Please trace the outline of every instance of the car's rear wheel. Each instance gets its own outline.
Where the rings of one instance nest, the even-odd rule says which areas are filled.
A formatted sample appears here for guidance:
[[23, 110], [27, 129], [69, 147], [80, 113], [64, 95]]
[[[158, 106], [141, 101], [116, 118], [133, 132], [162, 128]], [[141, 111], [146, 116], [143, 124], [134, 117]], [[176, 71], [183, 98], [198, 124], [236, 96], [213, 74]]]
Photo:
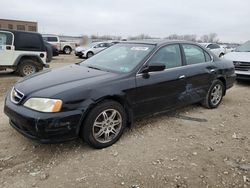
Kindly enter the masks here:
[[205, 107], [210, 108], [217, 108], [221, 102], [225, 91], [225, 87], [223, 83], [219, 80], [215, 80], [212, 84], [206, 96], [206, 97], [202, 103]]
[[95, 54], [92, 52], [88, 52], [87, 54], [87, 58], [89, 58], [93, 56]]
[[35, 73], [39, 70], [36, 64], [31, 60], [23, 60], [23, 61], [19, 63], [18, 69], [18, 73], [22, 76], [27, 76]]
[[83, 124], [83, 127], [81, 131], [81, 135], [83, 138], [85, 142], [86, 142], [91, 146], [98, 149], [103, 148], [110, 146], [116, 142], [121, 136], [125, 127], [126, 127], [126, 114], [124, 109], [121, 104], [117, 103], [118, 102], [108, 100], [101, 103], [96, 106], [91, 110]]
[[71, 47], [67, 46], [63, 48], [63, 49], [64, 54], [68, 54], [67, 55], [71, 54], [72, 50]]

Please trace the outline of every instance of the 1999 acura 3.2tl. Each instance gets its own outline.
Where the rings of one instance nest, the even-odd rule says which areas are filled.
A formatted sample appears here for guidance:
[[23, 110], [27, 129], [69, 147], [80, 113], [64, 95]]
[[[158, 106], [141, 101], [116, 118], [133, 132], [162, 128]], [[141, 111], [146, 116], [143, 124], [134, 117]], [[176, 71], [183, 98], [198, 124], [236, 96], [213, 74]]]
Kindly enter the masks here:
[[115, 45], [101, 52], [95, 56], [81, 63], [41, 73], [27, 77], [17, 83], [6, 97], [5, 112], [9, 117], [11, 126], [27, 137], [45, 143], [59, 142], [81, 137], [91, 146], [97, 148], [103, 148], [111, 145], [119, 139], [125, 127], [132, 124], [133, 119], [187, 105], [193, 103], [200, 102], [208, 108], [216, 108], [220, 103], [228, 88], [232, 87], [235, 79], [234, 66], [231, 61], [221, 60], [204, 48], [194, 43], [179, 41], [167, 42], [126, 42]]

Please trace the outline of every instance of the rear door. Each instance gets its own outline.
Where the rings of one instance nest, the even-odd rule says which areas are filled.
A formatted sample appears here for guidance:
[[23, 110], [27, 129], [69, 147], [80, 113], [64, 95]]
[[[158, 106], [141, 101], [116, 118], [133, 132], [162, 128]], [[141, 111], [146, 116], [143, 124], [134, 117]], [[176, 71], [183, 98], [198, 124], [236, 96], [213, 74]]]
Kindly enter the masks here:
[[13, 65], [13, 63], [14, 49], [15, 49], [13, 44], [14, 36], [11, 32], [4, 31], [0, 31], [0, 66], [6, 66]]
[[161, 63], [166, 65], [166, 69], [164, 71], [156, 72], [151, 72], [146, 76], [143, 74], [138, 73], [136, 77], [137, 91], [137, 102], [134, 114], [138, 117], [140, 116], [147, 115], [166, 110], [170, 108], [179, 106], [186, 103], [186, 81], [184, 76], [185, 72], [185, 68], [182, 63], [181, 53], [179, 44], [171, 44], [160, 48], [148, 62], [148, 65], [156, 63]]
[[182, 44], [182, 49], [183, 51], [186, 70], [185, 74], [187, 81], [187, 89], [189, 97], [189, 102], [192, 103], [197, 102], [204, 98], [205, 97], [212, 82], [214, 80], [217, 69], [217, 68], [210, 55], [204, 50], [198, 46], [194, 44]]

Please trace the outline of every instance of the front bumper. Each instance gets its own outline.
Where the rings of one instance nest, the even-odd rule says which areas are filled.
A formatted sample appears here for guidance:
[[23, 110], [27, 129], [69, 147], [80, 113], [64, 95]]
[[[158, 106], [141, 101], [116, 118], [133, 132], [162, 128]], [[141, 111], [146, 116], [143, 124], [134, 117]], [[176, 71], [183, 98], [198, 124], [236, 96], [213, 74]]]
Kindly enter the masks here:
[[34, 111], [24, 107], [25, 106], [13, 104], [7, 96], [4, 109], [5, 114], [9, 117], [10, 125], [20, 133], [26, 137], [38, 142], [43, 143], [58, 143], [66, 141], [72, 140], [78, 137], [81, 123], [81, 120], [83, 112], [79, 110], [55, 113], [43, 113]]
[[239, 79], [250, 80], [250, 70], [248, 71], [243, 71], [235, 70], [236, 76], [237, 74], [237, 79]]

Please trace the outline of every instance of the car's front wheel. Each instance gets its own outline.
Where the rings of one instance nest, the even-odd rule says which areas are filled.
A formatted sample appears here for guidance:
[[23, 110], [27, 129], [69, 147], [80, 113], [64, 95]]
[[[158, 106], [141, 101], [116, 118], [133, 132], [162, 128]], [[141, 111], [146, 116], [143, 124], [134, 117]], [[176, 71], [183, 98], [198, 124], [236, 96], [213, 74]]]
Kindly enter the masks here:
[[81, 131], [81, 135], [83, 138], [85, 142], [86, 142], [91, 146], [98, 149], [104, 148], [110, 146], [116, 142], [121, 136], [126, 125], [127, 120], [126, 119], [126, 114], [124, 109], [121, 104], [117, 103], [118, 102], [108, 100], [101, 103], [96, 106], [91, 110], [83, 124], [83, 127]]
[[87, 54], [87, 58], [90, 58], [95, 55], [94, 54], [93, 52], [88, 52]]
[[224, 94], [225, 92], [225, 87], [221, 80], [215, 80], [212, 84], [207, 94], [205, 99], [204, 99], [202, 103], [205, 107], [210, 108], [217, 108], [221, 102]]

